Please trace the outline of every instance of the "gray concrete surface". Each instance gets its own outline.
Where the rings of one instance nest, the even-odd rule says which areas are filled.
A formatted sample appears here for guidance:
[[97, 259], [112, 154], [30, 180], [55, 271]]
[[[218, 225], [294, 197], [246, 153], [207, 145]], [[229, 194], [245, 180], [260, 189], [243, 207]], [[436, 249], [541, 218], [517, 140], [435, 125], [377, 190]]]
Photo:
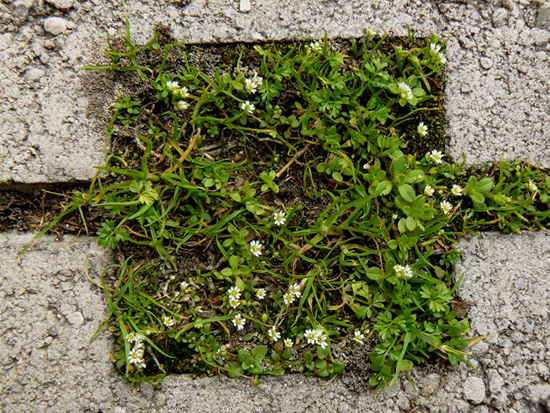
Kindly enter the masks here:
[[433, 412], [547, 412], [550, 408], [550, 327], [548, 323], [550, 308], [550, 235], [543, 233], [504, 236], [496, 233], [487, 233], [460, 243], [464, 254], [456, 273], [466, 273], [458, 294], [473, 304], [469, 312], [474, 335], [495, 334], [474, 347], [469, 361], [479, 370], [474, 371], [463, 365], [456, 368], [441, 366], [414, 370], [412, 377], [419, 389], [416, 393], [405, 379], [375, 399], [364, 378], [348, 375], [330, 384], [300, 375], [262, 378], [262, 385], [256, 386], [245, 380], [234, 380], [217, 377], [192, 380], [189, 376], [170, 376], [156, 389], [149, 385], [131, 388], [114, 374], [109, 358], [113, 348], [107, 331], [90, 345], [89, 339], [102, 321], [105, 309], [102, 293], [83, 275], [84, 261], [89, 258], [92, 277], [96, 277], [109, 261], [109, 254], [96, 246], [94, 239], [67, 237], [60, 242], [47, 236], [18, 261], [17, 254], [33, 235], [2, 234], [0, 238], [0, 353], [0, 412], [48, 411], [57, 412], [137, 412], [210, 411], [297, 412], [309, 411], [334, 412], [375, 412], [398, 411]]
[[[18, 262], [16, 253], [33, 235], [0, 234], [0, 411], [104, 412], [171, 411], [300, 411], [550, 412], [550, 236], [543, 232], [509, 236], [491, 233], [460, 243], [465, 252], [457, 272], [466, 274], [458, 295], [474, 303], [469, 312], [474, 334], [501, 332], [474, 346], [472, 360], [479, 374], [462, 365], [455, 370], [445, 367], [417, 370], [412, 374], [420, 390], [416, 394], [405, 381], [375, 399], [360, 377], [349, 375], [328, 385], [300, 375], [266, 379], [256, 388], [246, 381], [217, 378], [193, 380], [185, 376], [168, 377], [156, 390], [149, 386], [131, 388], [114, 374], [108, 359], [113, 347], [107, 332], [91, 345], [87, 343], [106, 311], [102, 295], [83, 275], [84, 259], [88, 256], [95, 276], [110, 260], [92, 239], [67, 237], [59, 242], [48, 236]], [[230, 0], [128, 1], [127, 13], [136, 39], [145, 41], [156, 22], [171, 24], [175, 37], [195, 42], [321, 37], [326, 29], [330, 37], [361, 36], [366, 28], [405, 35], [407, 23], [417, 28], [419, 36], [436, 33], [449, 38], [446, 100], [448, 151], [456, 160], [465, 152], [470, 163], [522, 158], [550, 167], [550, 4], [538, 0], [418, 1], [395, 0], [371, 1], [257, 0], [248, 14], [239, 13], [239, 3]], [[101, 0], [2, 0], [0, 10], [0, 180], [24, 183], [87, 180], [95, 173], [93, 166], [102, 163], [103, 133], [109, 106], [123, 92], [118, 84], [105, 77], [80, 73], [81, 66], [101, 62], [106, 36], [115, 37], [122, 28], [125, 11], [118, 3]]]
[[0, 88], [0, 143], [0, 179], [21, 183], [70, 181], [90, 179], [96, 171], [92, 167], [102, 163], [103, 131], [109, 106], [115, 97], [123, 94], [119, 87], [98, 74], [94, 76], [79, 70], [84, 66], [104, 62], [103, 52], [108, 37], [117, 37], [121, 32], [125, 14], [129, 17], [134, 38], [141, 43], [150, 37], [155, 23], [162, 23], [171, 27], [176, 38], [194, 42], [253, 41], [271, 39], [300, 39], [305, 36], [322, 37], [326, 31], [329, 37], [361, 36], [367, 28], [402, 35], [407, 34], [407, 24], [417, 28], [419, 35], [437, 34], [449, 38], [446, 105], [449, 124], [449, 153], [458, 160], [464, 151], [471, 164], [485, 163], [490, 160], [524, 158], [550, 167], [550, 77], [548, 9], [541, 0], [449, 1], [392, 0], [376, 1], [257, 0], [249, 13], [240, 13], [238, 1], [225, 0], [161, 1], [127, 1], [126, 12], [119, 2], [58, 0], [4, 0], [0, 5]]

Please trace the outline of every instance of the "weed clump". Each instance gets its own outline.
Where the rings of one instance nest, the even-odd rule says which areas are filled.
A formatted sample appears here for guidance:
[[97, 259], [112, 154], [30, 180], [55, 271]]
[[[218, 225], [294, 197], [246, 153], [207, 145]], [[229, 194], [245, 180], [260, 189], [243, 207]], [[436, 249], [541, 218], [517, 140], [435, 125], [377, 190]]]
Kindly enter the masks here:
[[102, 280], [110, 312], [101, 329], [110, 324], [119, 345], [114, 364], [129, 381], [156, 383], [169, 372], [216, 373], [234, 377], [299, 372], [332, 378], [345, 369], [345, 363], [333, 356], [346, 347], [370, 346], [371, 386], [381, 389], [417, 364], [446, 360], [453, 365], [463, 360], [470, 343], [468, 321], [452, 309], [453, 294], [458, 284], [453, 281], [453, 266], [460, 254], [452, 247], [462, 235], [492, 228], [513, 231], [548, 227], [550, 180], [544, 172], [520, 161], [489, 166], [484, 170], [464, 170], [464, 163], [454, 164], [442, 153], [442, 87], [445, 43], [434, 36], [429, 39], [372, 37], [351, 41], [248, 45], [234, 49], [235, 61], [222, 60], [219, 67], [193, 65], [201, 47], [159, 43], [156, 37], [142, 49], [134, 46], [128, 32], [121, 51], [111, 46], [112, 66], [95, 69], [137, 72], [145, 86], [140, 95], [120, 98], [106, 133], [135, 147], [132, 152], [114, 146], [105, 164], [87, 192], [75, 194], [66, 212], [86, 207], [105, 209], [111, 216], [97, 233], [99, 245], [115, 250], [120, 258]]

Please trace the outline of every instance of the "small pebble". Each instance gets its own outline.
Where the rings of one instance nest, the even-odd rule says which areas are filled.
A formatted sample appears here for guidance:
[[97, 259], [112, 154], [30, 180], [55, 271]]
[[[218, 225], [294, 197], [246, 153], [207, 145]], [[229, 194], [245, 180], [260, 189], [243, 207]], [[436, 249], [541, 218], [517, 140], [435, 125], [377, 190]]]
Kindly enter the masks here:
[[469, 377], [464, 383], [463, 392], [465, 400], [470, 400], [475, 404], [479, 404], [485, 399], [486, 393], [485, 385], [482, 379], [478, 377]]
[[70, 9], [73, 5], [73, 0], [45, 0], [49, 3], [58, 9], [62, 10], [66, 10]]
[[249, 12], [251, 9], [251, 5], [250, 0], [240, 0], [240, 11], [243, 12]]
[[56, 17], [50, 17], [45, 20], [44, 25], [45, 30], [53, 35], [58, 35], [69, 29], [73, 28], [74, 24], [62, 18]]
[[493, 63], [491, 59], [486, 57], [484, 57], [480, 59], [480, 63], [482, 67], [483, 68], [487, 70], [491, 68], [493, 65]]

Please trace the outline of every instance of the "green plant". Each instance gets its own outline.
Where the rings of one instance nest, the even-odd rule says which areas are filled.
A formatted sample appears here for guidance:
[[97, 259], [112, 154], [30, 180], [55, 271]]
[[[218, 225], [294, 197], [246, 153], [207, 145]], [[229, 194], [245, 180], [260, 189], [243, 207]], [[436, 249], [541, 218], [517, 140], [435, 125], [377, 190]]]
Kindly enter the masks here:
[[[550, 182], [545, 172], [521, 161], [502, 163], [473, 171], [448, 162], [442, 151], [441, 133], [444, 118], [440, 104], [444, 42], [435, 37], [429, 39], [372, 37], [333, 44], [326, 40], [222, 49], [234, 67], [200, 68], [189, 64], [196, 48], [150, 41], [142, 56], [127, 32], [121, 49], [110, 48], [114, 70], [137, 70], [144, 85], [141, 99], [151, 115], [133, 119], [140, 141], [138, 159], [111, 154], [101, 170], [112, 174], [111, 179], [98, 176], [87, 195], [76, 195], [70, 210], [83, 206], [102, 208], [112, 215], [98, 232], [98, 242], [121, 253], [125, 265], [117, 268], [116, 299], [105, 284], [113, 327], [125, 352], [117, 351], [117, 367], [134, 383], [172, 371], [213, 372], [234, 377], [297, 371], [332, 378], [346, 367], [333, 357], [333, 344], [347, 339], [355, 345], [371, 344], [372, 385], [381, 390], [415, 365], [443, 358], [454, 364], [465, 359], [469, 342], [468, 320], [459, 318], [449, 304], [459, 283], [453, 281], [453, 265], [459, 257], [453, 245], [464, 234], [492, 228], [510, 231], [548, 227]], [[151, 360], [129, 352], [130, 333], [141, 334]], [[113, 116], [111, 126], [130, 118], [120, 118], [120, 107]], [[147, 267], [136, 264], [145, 259], [152, 262]], [[179, 62], [168, 70], [168, 61]]]

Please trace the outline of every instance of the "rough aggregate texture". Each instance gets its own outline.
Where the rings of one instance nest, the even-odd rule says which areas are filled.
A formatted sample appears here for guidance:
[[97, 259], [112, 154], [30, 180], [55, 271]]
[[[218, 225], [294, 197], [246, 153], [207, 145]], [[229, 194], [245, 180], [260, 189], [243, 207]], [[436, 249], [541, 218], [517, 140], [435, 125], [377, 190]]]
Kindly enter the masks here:
[[327, 385], [323, 381], [298, 375], [262, 378], [262, 384], [254, 387], [250, 381], [217, 377], [192, 380], [189, 376], [169, 376], [156, 388], [146, 384], [132, 389], [114, 373], [109, 358], [113, 350], [109, 334], [105, 332], [90, 345], [89, 340], [101, 322], [106, 310], [101, 291], [88, 280], [83, 272], [85, 259], [89, 259], [91, 277], [97, 280], [98, 275], [109, 262], [110, 255], [96, 245], [94, 239], [67, 237], [60, 242], [48, 235], [18, 261], [17, 254], [33, 235], [0, 234], [0, 255], [5, 258], [0, 262], [0, 335], [0, 412], [44, 411], [67, 412], [85, 411], [150, 412], [194, 411], [198, 412], [267, 411], [295, 412], [308, 411], [370, 412], [393, 411], [446, 412], [547, 412], [550, 405], [550, 333], [548, 323], [550, 304], [550, 237], [545, 232], [503, 236], [497, 233], [486, 233], [462, 242], [460, 248], [464, 253], [456, 274], [466, 272], [458, 296], [474, 305], [468, 311], [474, 335], [492, 335], [472, 348], [471, 361], [478, 373], [462, 364], [455, 368], [443, 365], [429, 366], [411, 373], [417, 392], [405, 379], [375, 398], [364, 377], [348, 374]]
[[[216, 42], [319, 38], [326, 32], [329, 37], [362, 36], [367, 28], [406, 36], [408, 25], [415, 27], [420, 37], [434, 33], [449, 38], [448, 51], [446, 110], [448, 118], [448, 153], [457, 161], [465, 153], [470, 164], [520, 158], [548, 167], [550, 163], [550, 33], [547, 22], [549, 6], [540, 0], [451, 1], [389, 0], [373, 2], [341, 0], [312, 1], [294, 0], [273, 1], [258, 0], [252, 4], [250, 12], [240, 12], [240, 2], [227, 0], [159, 1], [128, 1], [126, 10], [117, 3], [93, 0], [75, 2], [68, 0], [37, 1], [29, 0], [4, 0], [0, 5], [0, 51], [4, 57], [0, 62], [1, 111], [0, 116], [0, 180], [24, 183], [74, 181], [91, 179], [95, 172], [94, 166], [103, 163], [104, 130], [109, 105], [124, 93], [119, 85], [100, 75], [81, 71], [81, 67], [107, 63], [103, 54], [107, 38], [115, 38], [122, 34], [125, 14], [129, 19], [132, 32], [137, 43], [144, 43], [152, 34], [155, 23], [171, 27], [174, 38], [192, 42]], [[45, 24], [55, 17], [54, 35], [45, 30]]]
[[[105, 40], [120, 35], [126, 12], [137, 42], [147, 41], [156, 22], [170, 26], [175, 38], [193, 42], [216, 42], [314, 38], [361, 36], [367, 28], [404, 35], [412, 24], [421, 36], [436, 33], [449, 38], [446, 98], [448, 153], [457, 161], [464, 152], [470, 165], [520, 157], [550, 168], [550, 4], [541, 0], [433, 1], [386, 0], [379, 2], [328, 0], [251, 1], [251, 11], [241, 14], [239, 0], [127, 1], [127, 12], [118, 3], [101, 0], [1, 0], [0, 9], [0, 180], [24, 183], [87, 180], [95, 173], [93, 166], [103, 163], [104, 130], [109, 106], [126, 92], [110, 76], [79, 71], [85, 65], [105, 63]], [[465, 367], [432, 366], [412, 372], [418, 393], [404, 380], [374, 400], [364, 378], [350, 373], [330, 384], [302, 376], [266, 377], [258, 387], [247, 381], [212, 378], [193, 380], [186, 376], [170, 376], [156, 389], [146, 384], [132, 389], [113, 373], [109, 359], [113, 346], [108, 332], [89, 345], [89, 339], [103, 318], [106, 308], [100, 291], [83, 275], [84, 261], [89, 256], [92, 278], [109, 263], [109, 255], [95, 245], [94, 239], [67, 237], [59, 242], [48, 236], [18, 261], [17, 253], [33, 236], [0, 233], [0, 412], [61, 412], [281, 411], [288, 412], [314, 411], [509, 412], [550, 412], [550, 236], [545, 233], [525, 233], [521, 235], [484, 234], [461, 242], [464, 253], [456, 274], [466, 272], [458, 296], [473, 303], [468, 312], [474, 335], [492, 335], [472, 348], [470, 360], [478, 372]], [[64, 20], [55, 20], [57, 36], [45, 30], [46, 19], [54, 17]]]

